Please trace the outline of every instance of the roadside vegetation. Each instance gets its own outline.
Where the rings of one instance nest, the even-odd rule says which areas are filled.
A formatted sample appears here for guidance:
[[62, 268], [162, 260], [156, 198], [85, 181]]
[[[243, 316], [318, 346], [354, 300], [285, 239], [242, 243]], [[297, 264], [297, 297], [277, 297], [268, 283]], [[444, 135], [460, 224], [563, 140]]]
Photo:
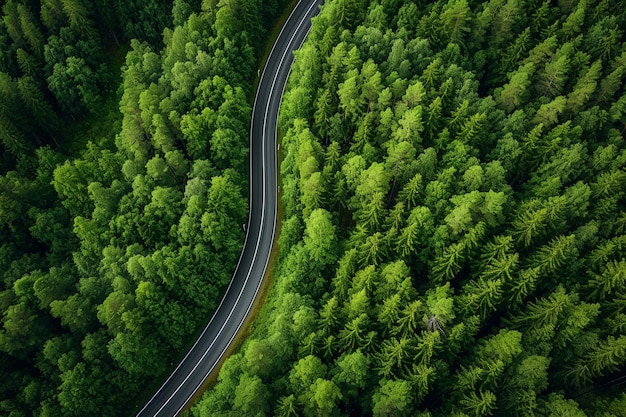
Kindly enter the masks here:
[[523, 0], [470, 1], [327, 0], [303, 48], [298, 52], [281, 110], [283, 161], [281, 167], [284, 216], [279, 244], [280, 256], [272, 289], [252, 335], [239, 352], [224, 363], [216, 384], [190, 412], [194, 417], [218, 416], [624, 416], [626, 369], [626, 94], [625, 13], [621, 2], [602, 0], [559, 1]]

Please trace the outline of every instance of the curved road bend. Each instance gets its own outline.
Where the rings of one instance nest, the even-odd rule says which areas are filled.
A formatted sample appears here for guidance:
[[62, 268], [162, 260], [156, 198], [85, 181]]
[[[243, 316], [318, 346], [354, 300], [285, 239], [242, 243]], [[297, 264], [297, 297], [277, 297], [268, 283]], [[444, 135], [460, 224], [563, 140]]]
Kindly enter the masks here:
[[216, 366], [240, 329], [252, 306], [267, 267], [275, 235], [277, 200], [277, 165], [276, 142], [278, 112], [283, 92], [293, 59], [292, 52], [301, 46], [311, 26], [310, 19], [318, 13], [322, 0], [301, 0], [288, 18], [274, 45], [262, 74], [254, 103], [251, 126], [250, 145], [250, 202], [247, 232], [244, 247], [231, 282], [221, 302], [209, 323], [190, 350], [166, 381], [139, 412], [136, 417], [176, 417], [190, 401]]

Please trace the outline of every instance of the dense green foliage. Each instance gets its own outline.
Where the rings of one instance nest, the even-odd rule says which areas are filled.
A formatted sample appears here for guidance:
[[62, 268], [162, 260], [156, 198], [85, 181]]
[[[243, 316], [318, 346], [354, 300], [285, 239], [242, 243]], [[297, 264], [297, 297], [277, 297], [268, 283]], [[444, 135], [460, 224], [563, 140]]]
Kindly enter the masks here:
[[[0, 300], [0, 414], [8, 416], [115, 416], [133, 414], [134, 408], [167, 373], [211, 315], [233, 271], [244, 239], [241, 225], [247, 217], [248, 133], [250, 102], [261, 43], [286, 1], [243, 0], [226, 2], [177, 0], [172, 3], [139, 0], [122, 2], [67, 0], [7, 1], [2, 8], [4, 18], [0, 22], [0, 130], [2, 145], [0, 188]], [[117, 50], [116, 41], [131, 45], [123, 66], [121, 81], [104, 49]], [[119, 103], [115, 112], [103, 106], [112, 95]]]
[[390, 0], [327, 0], [303, 48], [298, 53], [281, 112], [284, 158], [281, 168], [284, 212], [277, 277], [254, 334], [223, 366], [217, 384], [192, 411], [193, 416], [493, 416], [624, 416], [626, 397], [623, 391], [626, 366], [626, 96], [623, 83], [626, 77], [626, 15], [623, 3], [606, 0], [557, 1], [541, 0], [440, 0], [435, 2]]
[[172, 1], [158, 2], [139, 0], [119, 2], [72, 0], [9, 0], [2, 3], [0, 25], [0, 160], [1, 172], [32, 163], [35, 149], [46, 144], [56, 144], [63, 139], [63, 124], [70, 118], [74, 119], [88, 113], [97, 113], [103, 95], [116, 86], [118, 75], [112, 72], [105, 54], [133, 37], [148, 41], [154, 46], [160, 45], [163, 29], [172, 24]]

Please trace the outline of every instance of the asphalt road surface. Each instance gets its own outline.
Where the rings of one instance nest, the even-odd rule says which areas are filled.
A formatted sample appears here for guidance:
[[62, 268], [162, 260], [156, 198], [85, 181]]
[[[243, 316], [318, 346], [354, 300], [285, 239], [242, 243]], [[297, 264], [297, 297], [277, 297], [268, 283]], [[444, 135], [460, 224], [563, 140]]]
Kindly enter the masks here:
[[276, 150], [277, 118], [284, 87], [293, 61], [293, 51], [300, 47], [310, 28], [310, 18], [317, 14], [322, 0], [301, 0], [290, 15], [275, 43], [262, 73], [253, 108], [250, 142], [250, 202], [247, 232], [244, 247], [231, 282], [219, 306], [207, 326], [184, 358], [165, 382], [136, 416], [141, 417], [176, 417], [194, 396], [214, 369], [237, 334], [249, 312], [259, 289], [267, 267], [275, 235], [277, 204], [277, 154]]

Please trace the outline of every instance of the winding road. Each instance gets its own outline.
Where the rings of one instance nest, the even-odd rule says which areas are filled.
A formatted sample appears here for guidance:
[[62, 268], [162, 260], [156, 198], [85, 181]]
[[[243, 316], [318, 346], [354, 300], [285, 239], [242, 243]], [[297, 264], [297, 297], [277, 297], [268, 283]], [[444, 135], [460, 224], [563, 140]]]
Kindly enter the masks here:
[[161, 387], [139, 412], [137, 417], [176, 417], [193, 398], [220, 361], [242, 326], [251, 309], [260, 287], [266, 270], [274, 241], [277, 217], [277, 151], [276, 147], [277, 121], [280, 104], [293, 59], [292, 52], [301, 46], [311, 26], [310, 19], [318, 13], [322, 0], [301, 0], [293, 10], [282, 29], [271, 51], [261, 77], [254, 104], [250, 132], [250, 203], [246, 239], [233, 278], [221, 302], [210, 321], [188, 353]]

